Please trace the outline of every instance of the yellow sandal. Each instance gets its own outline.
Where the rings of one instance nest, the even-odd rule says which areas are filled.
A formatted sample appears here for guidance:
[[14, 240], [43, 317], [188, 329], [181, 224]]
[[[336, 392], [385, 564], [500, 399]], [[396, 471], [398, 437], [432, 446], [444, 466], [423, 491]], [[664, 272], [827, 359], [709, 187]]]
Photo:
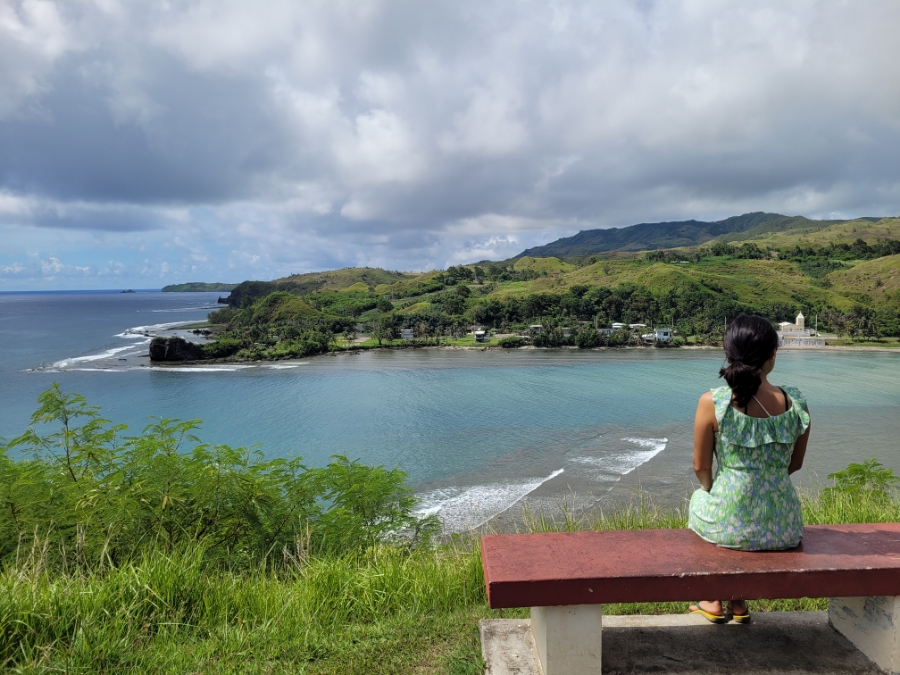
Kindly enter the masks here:
[[715, 614], [702, 609], [700, 606], [699, 601], [694, 605], [695, 609], [689, 609], [689, 613], [694, 614], [698, 614], [712, 623], [719, 624], [725, 623], [727, 620], [726, 614]]

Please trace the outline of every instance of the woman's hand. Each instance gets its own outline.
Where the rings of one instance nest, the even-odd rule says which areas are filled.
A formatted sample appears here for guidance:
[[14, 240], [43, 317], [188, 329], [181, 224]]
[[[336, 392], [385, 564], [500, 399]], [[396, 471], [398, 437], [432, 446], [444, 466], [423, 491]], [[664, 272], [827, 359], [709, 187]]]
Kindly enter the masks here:
[[695, 417], [694, 430], [694, 441], [693, 468], [702, 488], [707, 491], [711, 489], [713, 481], [712, 468], [715, 440], [715, 434], [718, 430], [714, 404], [711, 392], [706, 392], [700, 397]]

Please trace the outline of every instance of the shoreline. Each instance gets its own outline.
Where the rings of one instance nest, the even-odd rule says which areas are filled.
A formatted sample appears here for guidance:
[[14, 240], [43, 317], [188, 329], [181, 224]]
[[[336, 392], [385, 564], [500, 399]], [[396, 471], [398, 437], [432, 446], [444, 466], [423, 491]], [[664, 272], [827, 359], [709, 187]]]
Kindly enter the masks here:
[[[503, 348], [496, 345], [475, 346], [463, 345], [396, 345], [392, 346], [351, 347], [298, 358], [256, 360], [208, 359], [186, 361], [149, 361], [149, 352], [130, 356], [143, 363], [123, 363], [121, 358], [114, 354], [89, 358], [84, 356], [65, 359], [67, 365], [53, 367], [53, 370], [83, 369], [84, 361], [90, 361], [91, 370], [115, 371], [141, 369], [171, 370], [177, 368], [197, 369], [215, 367], [216, 369], [262, 367], [277, 365], [290, 366], [309, 361], [342, 356], [355, 356], [370, 352], [392, 352], [424, 350], [454, 352], [490, 352], [505, 353], [524, 352], [625, 353], [635, 354], [644, 353], [658, 354], [663, 353], [721, 351], [722, 347], [706, 345], [690, 345], [661, 348], [650, 346], [601, 347], [585, 349], [570, 346], [564, 347], [537, 347], [529, 345], [512, 349]], [[854, 352], [867, 353], [900, 354], [900, 347], [890, 347], [871, 345], [826, 345], [817, 347], [781, 347], [780, 349], [791, 352], [842, 353]], [[185, 325], [143, 333], [142, 337], [182, 337], [187, 339]], [[45, 371], [51, 369], [45, 366], [32, 369], [36, 371]]]
[[[165, 362], [152, 362], [149, 367], [165, 368], [169, 366], [232, 365], [244, 365], [290, 363], [346, 355], [358, 355], [368, 352], [388, 352], [429, 350], [513, 353], [518, 352], [572, 352], [585, 353], [608, 352], [617, 353], [622, 352], [637, 353], [641, 352], [668, 353], [703, 351], [722, 351], [722, 346], [698, 345], [688, 345], [679, 347], [663, 348], [648, 346], [603, 347], [584, 349], [572, 346], [556, 347], [537, 347], [529, 345], [512, 349], [503, 348], [496, 345], [475, 346], [461, 345], [395, 345], [393, 346], [353, 347], [316, 354], [300, 358], [254, 360], [210, 359], [191, 361]], [[850, 346], [846, 345], [827, 345], [818, 347], [780, 347], [781, 350], [793, 352], [855, 352], [888, 353], [900, 354], [900, 347], [882, 347], [871, 345]]]
[[[162, 370], [212, 368], [218, 369], [263, 367], [276, 365], [291, 366], [310, 361], [341, 356], [357, 356], [365, 352], [393, 352], [422, 350], [456, 352], [495, 352], [507, 354], [515, 352], [531, 352], [550, 353], [554, 352], [651, 354], [686, 352], [722, 351], [722, 347], [711, 345], [686, 345], [679, 347], [630, 346], [620, 347], [596, 347], [589, 349], [580, 349], [576, 347], [537, 347], [530, 345], [509, 349], [493, 345], [404, 345], [357, 347], [349, 347], [307, 356], [278, 359], [265, 359], [249, 361], [230, 359], [202, 359], [191, 361], [149, 361], [149, 350], [140, 354], [130, 354], [127, 361], [118, 356], [118, 352], [145, 346], [136, 344], [108, 354], [78, 356], [64, 359], [65, 365], [60, 366], [59, 362], [36, 367], [30, 370], [36, 371], [59, 370], [84, 370], [89, 361], [91, 370], [118, 371], [141, 369], [155, 369]], [[832, 352], [850, 352], [892, 354], [900, 354], [900, 347], [890, 347], [868, 344], [864, 345], [827, 345], [820, 347], [780, 347], [784, 351], [825, 353]], [[154, 337], [181, 337], [191, 342], [203, 343], [209, 339], [197, 340], [198, 336], [189, 331], [197, 322], [185, 322], [185, 324], [152, 330], [145, 326], [140, 327], [140, 332], [132, 328], [126, 329], [123, 334], [150, 339]]]

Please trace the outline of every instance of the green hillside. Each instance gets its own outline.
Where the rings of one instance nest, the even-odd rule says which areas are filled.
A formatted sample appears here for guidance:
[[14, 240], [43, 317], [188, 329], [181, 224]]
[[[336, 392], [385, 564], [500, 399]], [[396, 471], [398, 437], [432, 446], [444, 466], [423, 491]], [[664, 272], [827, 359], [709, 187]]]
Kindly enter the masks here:
[[233, 288], [229, 297], [229, 307], [242, 307], [256, 299], [277, 291], [283, 291], [297, 295], [306, 295], [320, 291], [338, 291], [347, 289], [357, 284], [363, 284], [367, 289], [386, 284], [392, 284], [415, 275], [388, 271], [376, 268], [346, 268], [337, 270], [294, 275], [271, 281], [244, 281]]
[[725, 321], [741, 313], [759, 313], [774, 322], [792, 320], [798, 312], [817, 317], [820, 328], [854, 338], [900, 337], [900, 218], [869, 218], [846, 221], [820, 221], [769, 214], [752, 214], [716, 223], [677, 224], [683, 231], [710, 237], [705, 244], [635, 252], [619, 251], [610, 256], [523, 256], [507, 261], [455, 266], [418, 274], [356, 268], [289, 277], [271, 282], [248, 281], [238, 285], [229, 296], [229, 307], [210, 314], [210, 321], [226, 326], [218, 341], [204, 348], [209, 357], [247, 359], [298, 357], [357, 344], [359, 331], [371, 337], [371, 345], [394, 344], [403, 329], [412, 329], [418, 343], [462, 336], [475, 325], [504, 334], [525, 331], [535, 323], [543, 325], [542, 334], [530, 336], [535, 346], [614, 346], [635, 341], [631, 333], [611, 334], [597, 329], [616, 323], [673, 324], [680, 336], [702, 344], [719, 343]]
[[757, 241], [776, 246], [785, 246], [797, 243], [822, 245], [832, 241], [851, 242], [858, 238], [870, 241], [885, 238], [900, 238], [899, 219], [874, 217], [849, 220], [813, 220], [800, 216], [787, 216], [772, 213], [754, 212], [713, 222], [691, 220], [653, 223], [644, 223], [621, 228], [586, 230], [575, 235], [524, 251], [515, 258], [527, 256], [536, 258], [547, 257], [570, 258], [612, 253], [695, 247], [712, 241], [729, 242]]
[[545, 245], [528, 249], [517, 256], [546, 257], [554, 256], [562, 258], [595, 254], [614, 251], [639, 251], [699, 245], [720, 236], [735, 232], [740, 233], [765, 223], [776, 222], [788, 218], [779, 214], [756, 212], [728, 218], [720, 221], [710, 222], [691, 220], [639, 224], [621, 228], [585, 230], [571, 237], [563, 238]]
[[796, 218], [784, 223], [781, 229], [775, 230], [764, 224], [741, 233], [719, 236], [715, 241], [743, 243], [741, 242], [751, 241], [762, 247], [779, 248], [789, 248], [795, 246], [825, 246], [831, 244], [851, 244], [859, 238], [870, 243], [893, 239], [900, 239], [900, 218], [858, 219], [847, 221], [813, 221], [803, 218]]
[[835, 288], [840, 288], [843, 294], [857, 302], [875, 307], [900, 308], [900, 253], [861, 263], [848, 270], [834, 272], [828, 275], [828, 279]]

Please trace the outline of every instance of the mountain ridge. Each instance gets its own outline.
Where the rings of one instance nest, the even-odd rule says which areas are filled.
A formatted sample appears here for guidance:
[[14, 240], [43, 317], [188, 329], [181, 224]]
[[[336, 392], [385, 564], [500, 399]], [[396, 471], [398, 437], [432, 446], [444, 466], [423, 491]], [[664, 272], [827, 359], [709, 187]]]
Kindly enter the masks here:
[[[852, 220], [848, 219], [826, 220], [814, 220], [803, 217], [764, 212], [752, 212], [716, 221], [702, 221], [694, 220], [644, 223], [618, 228], [583, 230], [574, 236], [562, 238], [544, 245], [530, 248], [515, 256], [513, 260], [526, 256], [567, 258], [619, 251], [628, 252], [695, 246], [714, 240], [739, 241], [751, 236], [756, 237], [771, 233], [802, 229], [813, 231]], [[878, 221], [876, 217], [852, 219]]]

